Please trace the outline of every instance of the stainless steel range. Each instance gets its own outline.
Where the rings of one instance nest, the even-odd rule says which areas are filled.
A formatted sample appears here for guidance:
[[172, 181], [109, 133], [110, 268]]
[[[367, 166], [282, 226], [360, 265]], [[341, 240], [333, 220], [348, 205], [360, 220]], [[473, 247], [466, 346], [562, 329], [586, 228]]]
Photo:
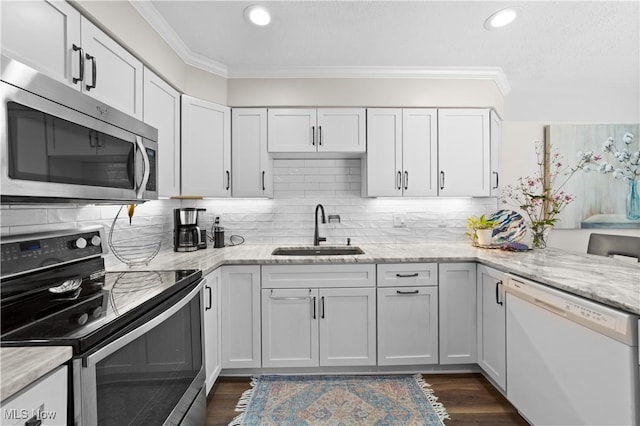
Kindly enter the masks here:
[[73, 416], [75, 425], [121, 425], [204, 424], [206, 413], [202, 336], [202, 273], [197, 270], [105, 272], [103, 255], [107, 251], [102, 228], [85, 229], [6, 237], [1, 240], [2, 261], [0, 282], [1, 304], [1, 346], [66, 345], [73, 347], [72, 376], [69, 417]]

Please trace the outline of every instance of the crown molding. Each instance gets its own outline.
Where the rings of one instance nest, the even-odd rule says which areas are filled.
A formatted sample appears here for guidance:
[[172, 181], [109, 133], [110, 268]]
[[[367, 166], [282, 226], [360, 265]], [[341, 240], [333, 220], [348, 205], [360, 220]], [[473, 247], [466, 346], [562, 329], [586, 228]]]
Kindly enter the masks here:
[[185, 63], [192, 66], [225, 78], [234, 79], [265, 78], [310, 78], [371, 78], [464, 79], [493, 80], [504, 97], [511, 91], [511, 87], [505, 74], [501, 67], [406, 67], [374, 66], [370, 67], [320, 66], [238, 67], [231, 69], [226, 65], [199, 54], [192, 52], [164, 19], [157, 11], [150, 1], [140, 1], [130, 0], [131, 4], [151, 26], [169, 45]]
[[283, 67], [259, 67], [233, 68], [228, 71], [228, 78], [235, 79], [264, 78], [361, 78], [448, 79], [466, 79], [493, 80], [503, 95], [507, 95], [512, 90], [503, 69], [499, 67], [377, 67], [367, 67], [316, 66], [312, 67], [300, 66], [285, 66]]
[[228, 67], [221, 63], [193, 52], [189, 49], [162, 16], [157, 11], [150, 1], [140, 1], [130, 0], [130, 3], [138, 12], [185, 63], [195, 67], [228, 79]]

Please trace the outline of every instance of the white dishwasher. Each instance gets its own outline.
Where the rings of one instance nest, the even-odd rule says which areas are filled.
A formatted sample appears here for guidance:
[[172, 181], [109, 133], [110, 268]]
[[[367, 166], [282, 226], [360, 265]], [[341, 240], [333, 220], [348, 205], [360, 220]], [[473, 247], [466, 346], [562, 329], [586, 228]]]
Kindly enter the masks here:
[[640, 406], [638, 351], [638, 317], [514, 276], [509, 275], [506, 283], [507, 299], [506, 315], [507, 337], [507, 395], [509, 400], [528, 421], [534, 425], [640, 425]]

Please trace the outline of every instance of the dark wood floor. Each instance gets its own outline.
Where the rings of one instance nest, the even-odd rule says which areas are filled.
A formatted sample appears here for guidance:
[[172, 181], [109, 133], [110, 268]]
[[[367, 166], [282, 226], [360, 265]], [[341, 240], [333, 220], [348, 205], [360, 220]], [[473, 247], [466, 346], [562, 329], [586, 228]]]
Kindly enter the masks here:
[[[446, 408], [451, 418], [445, 421], [446, 426], [497, 425], [527, 425], [526, 421], [520, 417], [513, 406], [480, 374], [434, 374], [422, 376], [431, 386], [439, 400]], [[207, 421], [207, 426], [226, 425], [238, 414], [235, 410], [235, 406], [239, 399], [241, 394], [250, 387], [248, 378], [219, 378], [209, 395]]]

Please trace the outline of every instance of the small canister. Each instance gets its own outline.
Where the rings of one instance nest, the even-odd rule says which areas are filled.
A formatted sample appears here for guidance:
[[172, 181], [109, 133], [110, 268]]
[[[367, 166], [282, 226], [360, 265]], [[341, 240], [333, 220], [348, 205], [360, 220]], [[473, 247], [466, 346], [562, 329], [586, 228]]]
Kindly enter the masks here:
[[214, 229], [214, 248], [220, 248], [224, 247], [224, 228], [219, 226], [215, 226]]

